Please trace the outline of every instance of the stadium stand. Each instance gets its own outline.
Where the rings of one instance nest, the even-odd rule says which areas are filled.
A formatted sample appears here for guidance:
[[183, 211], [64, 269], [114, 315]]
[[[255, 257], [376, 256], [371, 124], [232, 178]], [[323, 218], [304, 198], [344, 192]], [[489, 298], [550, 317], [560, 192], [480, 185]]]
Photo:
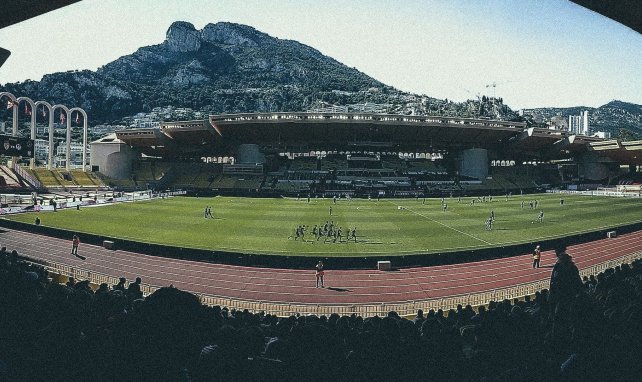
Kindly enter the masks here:
[[[149, 188], [158, 190], [179, 189], [197, 192], [234, 194], [261, 193], [294, 196], [301, 193], [311, 193], [317, 195], [339, 192], [347, 192], [360, 197], [384, 192], [388, 196], [443, 195], [467, 195], [500, 194], [522, 192], [533, 192], [544, 188], [561, 187], [578, 182], [573, 168], [559, 167], [554, 164], [525, 164], [492, 166], [486, 179], [478, 179], [461, 175], [439, 158], [408, 158], [397, 155], [364, 153], [342, 153], [317, 156], [300, 155], [291, 157], [271, 155], [264, 164], [250, 163], [217, 163], [198, 160], [171, 160], [147, 157], [135, 163], [130, 179], [118, 180], [95, 176], [94, 180], [122, 190]], [[53, 181], [65, 186], [64, 179], [59, 176]], [[44, 170], [40, 170], [37, 175], [44, 176]], [[72, 172], [74, 178], [81, 178]], [[46, 182], [53, 182], [45, 177]]]
[[73, 183], [69, 181], [63, 181], [62, 176], [60, 176], [56, 170], [49, 170], [45, 168], [37, 168], [33, 170], [33, 174], [45, 187], [50, 188], [61, 188], [67, 185], [73, 185]]
[[82, 187], [104, 187], [104, 185], [100, 179], [96, 177], [93, 173], [87, 172], [80, 170], [71, 170], [70, 173], [76, 184]]
[[[522, 166], [506, 167], [493, 167], [488, 179], [481, 180], [451, 173], [438, 161], [427, 159], [412, 159], [391, 155], [349, 154], [332, 154], [321, 157], [301, 156], [290, 159], [279, 157], [262, 167], [254, 164], [229, 164], [194, 162], [166, 164], [165, 173], [173, 176], [166, 176], [162, 183], [163, 187], [231, 193], [237, 192], [245, 194], [250, 190], [254, 192], [273, 193], [293, 196], [301, 193], [326, 194], [334, 192], [345, 192], [367, 195], [378, 192], [401, 196], [458, 194], [500, 194], [519, 191], [526, 192], [535, 190], [539, 187], [562, 184], [557, 169], [532, 168], [528, 169]], [[134, 178], [139, 187], [142, 183], [153, 185], [161, 180], [152, 174], [153, 164], [147, 163], [136, 169]]]
[[24, 186], [10, 168], [4, 165], [0, 165], [0, 186], [8, 188], [12, 188], [16, 189], [23, 188]]
[[60, 170], [49, 170], [45, 168], [37, 168], [33, 170], [25, 169], [26, 172], [31, 175], [41, 183], [44, 188], [52, 189], [65, 188], [95, 188], [104, 187], [105, 185], [98, 174], [85, 172], [79, 169], [70, 171]]
[[[418, 311], [416, 317], [404, 318], [391, 311], [384, 317], [341, 316], [337, 315], [279, 317], [267, 314], [201, 305], [198, 296], [170, 287], [162, 288], [142, 298], [140, 280], [128, 284], [124, 278], [116, 285], [90, 285], [86, 282], [49, 275], [42, 267], [21, 260], [15, 250], [10, 253], [3, 248], [0, 253], [0, 302], [3, 307], [0, 323], [4, 334], [0, 346], [0, 379], [13, 381], [60, 380], [112, 381], [116, 380], [165, 381], [329, 380], [346, 381], [413, 380], [426, 377], [441, 381], [639, 381], [642, 374], [640, 338], [642, 318], [642, 260], [610, 268], [578, 285], [578, 292], [560, 299], [559, 289], [543, 290], [521, 300], [505, 300], [474, 308], [468, 305], [447, 311]], [[559, 285], [560, 277], [554, 276], [555, 286]]]

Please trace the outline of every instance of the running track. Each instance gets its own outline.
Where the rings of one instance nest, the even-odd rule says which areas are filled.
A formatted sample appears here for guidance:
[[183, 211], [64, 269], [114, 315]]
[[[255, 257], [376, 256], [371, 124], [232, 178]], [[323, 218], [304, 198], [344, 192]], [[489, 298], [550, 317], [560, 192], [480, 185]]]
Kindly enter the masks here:
[[[509, 258], [442, 266], [406, 268], [390, 272], [371, 270], [327, 270], [325, 278], [326, 289], [315, 288], [314, 271], [248, 267], [206, 263], [153, 256], [117, 250], [108, 250], [98, 246], [81, 244], [79, 253], [87, 257], [85, 261], [79, 260], [70, 254], [71, 241], [19, 231], [5, 229], [0, 232], [0, 245], [33, 259], [44, 260], [130, 280], [138, 276], [142, 277], [143, 283], [154, 286], [168, 286], [172, 284], [177, 288], [196, 293], [244, 300], [294, 304], [325, 304], [340, 305], [398, 303], [489, 291], [501, 288], [548, 279], [555, 260], [553, 251], [547, 251], [542, 254], [542, 268], [536, 270], [531, 268], [532, 263], [531, 254], [526, 254]], [[580, 269], [605, 262], [642, 250], [642, 230], [610, 239], [605, 239], [569, 247], [568, 251]]]

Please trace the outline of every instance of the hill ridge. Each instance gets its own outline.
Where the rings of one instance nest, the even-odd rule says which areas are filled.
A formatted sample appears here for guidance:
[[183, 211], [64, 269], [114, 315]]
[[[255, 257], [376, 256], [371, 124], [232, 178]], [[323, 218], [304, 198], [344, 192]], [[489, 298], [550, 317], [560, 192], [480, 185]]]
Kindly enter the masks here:
[[90, 114], [90, 123], [116, 123], [127, 116], [165, 106], [185, 107], [208, 113], [266, 112], [275, 111], [307, 111], [329, 105], [344, 105], [364, 103], [385, 105], [386, 112], [404, 114], [424, 114], [466, 117], [483, 117], [508, 120], [525, 120], [533, 125], [538, 118], [559, 113], [574, 113], [578, 109], [589, 110], [593, 127], [617, 133], [621, 127], [639, 135], [642, 131], [642, 106], [620, 101], [613, 101], [598, 108], [573, 107], [569, 108], [539, 108], [527, 109], [536, 112], [532, 120], [518, 116], [501, 98], [488, 98], [456, 102], [400, 91], [373, 78], [356, 69], [347, 66], [311, 47], [293, 40], [275, 38], [248, 25], [227, 22], [209, 23], [199, 30], [190, 22], [176, 21], [168, 27], [165, 40], [158, 44], [141, 47], [132, 53], [105, 64], [95, 71], [85, 70], [53, 73], [43, 76], [41, 81], [28, 81], [6, 84], [0, 88], [13, 93], [51, 102], [82, 107]]

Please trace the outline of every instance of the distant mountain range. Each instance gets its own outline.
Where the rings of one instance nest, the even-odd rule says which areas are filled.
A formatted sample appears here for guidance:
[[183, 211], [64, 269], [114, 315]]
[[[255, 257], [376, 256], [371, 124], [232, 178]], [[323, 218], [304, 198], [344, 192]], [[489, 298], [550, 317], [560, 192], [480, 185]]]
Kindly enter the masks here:
[[554, 107], [528, 109], [524, 110], [524, 114], [532, 116], [534, 120], [548, 120], [553, 117], [558, 116], [566, 117], [570, 115], [579, 115], [581, 111], [589, 110], [589, 125], [592, 130], [599, 131], [606, 131], [611, 132], [614, 136], [618, 136], [622, 134], [633, 134], [626, 137], [631, 139], [642, 136], [642, 105], [639, 105], [615, 100], [596, 108], [580, 106], [565, 108], [552, 108]]
[[[0, 90], [57, 103], [83, 107], [89, 114], [91, 123], [115, 123], [128, 116], [160, 106], [188, 107], [196, 110], [214, 113], [260, 112], [273, 111], [305, 111], [335, 105], [344, 105], [366, 103], [385, 105], [386, 112], [409, 114], [437, 114], [466, 117], [483, 117], [513, 120], [523, 119], [500, 99], [488, 98], [456, 102], [403, 92], [382, 83], [355, 69], [346, 66], [310, 47], [294, 41], [275, 38], [245, 25], [223, 22], [207, 25], [199, 31], [192, 24], [178, 21], [169, 26], [164, 43], [138, 49], [133, 54], [122, 57], [94, 71], [71, 71], [45, 75], [41, 81], [28, 81], [0, 86]], [[579, 114], [579, 110], [589, 110], [592, 126], [616, 133], [622, 128], [642, 136], [642, 106], [618, 101], [614, 101], [599, 108], [544, 108], [528, 110], [535, 119], [557, 115]]]

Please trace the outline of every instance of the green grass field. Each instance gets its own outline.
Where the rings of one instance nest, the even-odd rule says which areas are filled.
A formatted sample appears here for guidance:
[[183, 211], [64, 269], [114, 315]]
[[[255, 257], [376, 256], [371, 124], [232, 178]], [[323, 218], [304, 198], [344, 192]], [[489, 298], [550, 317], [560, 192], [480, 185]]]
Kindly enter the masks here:
[[[494, 198], [492, 202], [470, 204], [471, 198], [445, 198], [449, 208], [443, 212], [440, 199], [424, 199], [339, 200], [334, 205], [331, 199], [312, 199], [309, 204], [306, 199], [263, 199], [228, 197], [202, 198], [183, 197], [106, 206], [39, 213], [43, 226], [57, 227], [74, 231], [184, 247], [262, 254], [331, 256], [364, 256], [442, 252], [528, 242], [557, 237], [642, 221], [642, 200], [630, 198], [577, 196], [564, 195], [565, 205], [560, 207], [560, 195], [542, 194]], [[331, 220], [345, 232], [347, 227], [357, 227], [358, 241], [335, 243], [314, 240], [311, 231], [315, 224], [321, 224]], [[309, 227], [304, 241], [289, 238], [300, 223]], [[15, 215], [8, 218], [33, 224], [36, 213]], [[486, 231], [484, 222], [493, 210], [496, 218], [492, 231]], [[208, 204], [212, 208], [215, 219], [204, 219], [203, 210]], [[529, 209], [528, 202], [535, 199], [540, 201], [538, 209]], [[544, 210], [544, 223], [535, 223], [539, 210]], [[519, 205], [525, 200], [525, 208]], [[329, 217], [329, 206], [333, 209]]]

